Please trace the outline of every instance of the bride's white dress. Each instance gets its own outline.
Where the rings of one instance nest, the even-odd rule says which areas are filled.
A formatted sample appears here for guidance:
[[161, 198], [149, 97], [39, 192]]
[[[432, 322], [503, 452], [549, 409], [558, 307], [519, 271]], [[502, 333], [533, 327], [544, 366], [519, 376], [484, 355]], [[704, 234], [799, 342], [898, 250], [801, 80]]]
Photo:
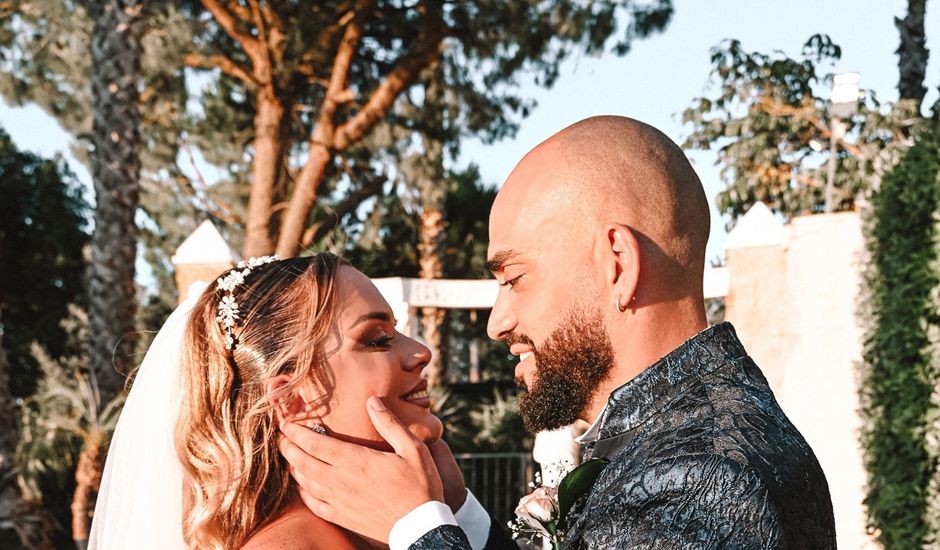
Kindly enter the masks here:
[[185, 329], [192, 308], [205, 287], [205, 284], [190, 288], [187, 300], [180, 304], [163, 325], [150, 347], [138, 372], [120, 417], [111, 443], [95, 510], [89, 541], [89, 550], [186, 550], [182, 535], [182, 469], [176, 454], [173, 439], [173, 430], [180, 404], [179, 385], [180, 372], [179, 363]]

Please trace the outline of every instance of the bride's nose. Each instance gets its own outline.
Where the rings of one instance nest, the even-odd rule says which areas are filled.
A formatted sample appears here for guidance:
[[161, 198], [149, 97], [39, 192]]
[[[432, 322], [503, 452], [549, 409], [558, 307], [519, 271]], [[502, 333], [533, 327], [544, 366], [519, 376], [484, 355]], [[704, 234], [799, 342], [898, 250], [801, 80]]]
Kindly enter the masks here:
[[407, 371], [413, 370], [416, 368], [422, 369], [430, 362], [432, 355], [431, 350], [422, 343], [415, 339], [408, 337], [402, 353], [402, 362]]

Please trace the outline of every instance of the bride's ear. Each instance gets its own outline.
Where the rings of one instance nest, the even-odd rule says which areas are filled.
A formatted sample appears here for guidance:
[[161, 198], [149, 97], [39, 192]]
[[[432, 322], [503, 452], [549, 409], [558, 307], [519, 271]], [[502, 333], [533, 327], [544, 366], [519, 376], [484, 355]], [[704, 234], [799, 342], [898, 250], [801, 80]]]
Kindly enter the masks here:
[[271, 402], [279, 420], [296, 422], [308, 418], [309, 414], [307, 403], [296, 387], [290, 392], [285, 392], [286, 388], [292, 380], [291, 376], [287, 374], [282, 374], [270, 378], [265, 381], [265, 393], [267, 397]]

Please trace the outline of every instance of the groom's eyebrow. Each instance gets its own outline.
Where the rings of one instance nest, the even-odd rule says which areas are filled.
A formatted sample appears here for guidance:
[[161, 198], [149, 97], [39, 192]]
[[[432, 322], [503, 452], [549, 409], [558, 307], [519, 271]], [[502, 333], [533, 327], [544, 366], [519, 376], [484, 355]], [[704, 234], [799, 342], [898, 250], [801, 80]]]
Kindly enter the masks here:
[[508, 250], [498, 251], [487, 261], [486, 265], [489, 271], [495, 273], [501, 271], [505, 263], [510, 260], [519, 255], [518, 251], [511, 249]]
[[377, 311], [364, 314], [358, 317], [353, 323], [350, 328], [354, 327], [364, 322], [372, 320], [378, 320], [386, 322], [392, 322], [393, 320], [392, 315], [387, 312]]

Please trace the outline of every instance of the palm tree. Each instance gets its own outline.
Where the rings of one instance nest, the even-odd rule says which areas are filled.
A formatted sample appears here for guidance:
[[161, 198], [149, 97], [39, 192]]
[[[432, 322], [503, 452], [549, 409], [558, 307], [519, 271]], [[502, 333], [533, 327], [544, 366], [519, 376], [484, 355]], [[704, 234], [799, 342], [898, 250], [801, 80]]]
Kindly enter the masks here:
[[92, 331], [92, 366], [106, 402], [118, 394], [122, 386], [121, 376], [132, 368], [135, 303], [134, 268], [136, 256], [136, 233], [135, 216], [139, 200], [140, 147], [139, 122], [140, 40], [143, 2], [139, 0], [95, 0], [85, 2], [95, 23], [91, 41], [93, 109], [94, 124], [93, 133], [94, 152], [92, 169], [96, 198], [89, 299]]
[[[65, 477], [74, 467], [75, 485], [71, 505], [72, 519], [71, 532], [77, 548], [82, 550], [86, 549], [95, 502], [101, 479], [107, 446], [124, 402], [125, 393], [120, 393], [107, 403], [103, 402], [94, 371], [90, 369], [83, 354], [70, 355], [58, 360], [54, 359], [40, 346], [34, 345], [33, 354], [41, 368], [42, 375], [35, 393], [24, 403], [21, 416], [22, 432], [17, 454], [20, 483], [35, 500], [42, 500], [39, 480], [49, 476]], [[67, 329], [74, 341], [87, 342], [88, 319], [84, 312], [73, 305]]]
[[[441, 278], [443, 274], [442, 247], [445, 226], [443, 209], [444, 187], [442, 180], [421, 181], [421, 207], [418, 226], [419, 278], [431, 280]], [[439, 386], [445, 382], [446, 372], [443, 349], [444, 344], [443, 329], [446, 316], [446, 308], [424, 307], [421, 312], [422, 336], [425, 342], [433, 351], [434, 355], [426, 370], [429, 386]]]
[[[418, 230], [418, 247], [419, 278], [433, 280], [443, 277], [443, 244], [445, 233], [444, 204], [446, 193], [446, 184], [443, 163], [444, 145], [440, 139], [426, 131], [423, 137], [424, 150], [415, 184], [418, 191], [420, 207]], [[443, 330], [446, 317], [446, 308], [423, 307], [421, 312], [422, 336], [434, 355], [425, 372], [431, 387], [443, 385], [446, 377], [445, 346]], [[425, 87], [426, 102], [435, 107], [441, 104], [443, 97], [442, 89], [443, 77], [440, 65], [436, 64], [432, 70], [432, 75]], [[440, 109], [432, 108], [425, 112], [430, 131], [441, 131], [443, 123]]]

